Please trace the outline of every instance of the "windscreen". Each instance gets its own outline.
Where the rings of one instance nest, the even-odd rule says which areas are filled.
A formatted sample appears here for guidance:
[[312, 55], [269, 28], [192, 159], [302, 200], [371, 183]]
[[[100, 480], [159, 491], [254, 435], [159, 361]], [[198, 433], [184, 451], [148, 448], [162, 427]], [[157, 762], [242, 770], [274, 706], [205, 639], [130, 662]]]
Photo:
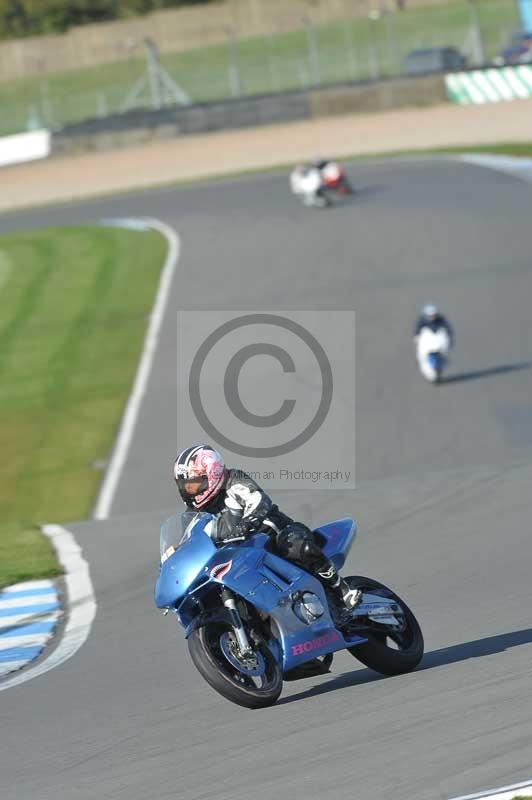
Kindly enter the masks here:
[[161, 527], [160, 534], [160, 555], [162, 563], [189, 539], [196, 524], [202, 522], [210, 525], [205, 529], [206, 533], [210, 533], [209, 529], [214, 520], [213, 515], [203, 512], [187, 511], [166, 520]]

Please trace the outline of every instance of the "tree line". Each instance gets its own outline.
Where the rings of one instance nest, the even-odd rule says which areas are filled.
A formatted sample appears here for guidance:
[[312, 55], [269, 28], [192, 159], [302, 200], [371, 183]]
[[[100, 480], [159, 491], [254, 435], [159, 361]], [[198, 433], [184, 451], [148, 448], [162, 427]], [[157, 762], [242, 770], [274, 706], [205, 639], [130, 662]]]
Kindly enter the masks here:
[[212, 0], [0, 0], [0, 39], [12, 38], [64, 32], [73, 26], [125, 18], [149, 13], [160, 9], [194, 5], [206, 4]]

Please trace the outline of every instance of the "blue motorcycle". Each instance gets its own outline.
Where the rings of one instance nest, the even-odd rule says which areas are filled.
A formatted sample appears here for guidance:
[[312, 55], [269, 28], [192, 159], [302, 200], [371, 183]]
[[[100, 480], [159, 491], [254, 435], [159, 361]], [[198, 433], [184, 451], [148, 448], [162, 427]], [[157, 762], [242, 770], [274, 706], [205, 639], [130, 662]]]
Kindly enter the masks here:
[[[155, 603], [158, 608], [174, 612], [184, 629], [193, 663], [206, 681], [219, 693], [235, 703], [252, 709], [273, 705], [281, 694], [283, 681], [327, 673], [335, 651], [346, 649], [365, 665], [386, 676], [412, 671], [422, 659], [424, 646], [422, 632], [412, 612], [396, 594], [375, 580], [359, 576], [346, 578], [351, 587], [362, 590], [361, 600], [353, 610], [347, 612], [312, 574], [274, 554], [269, 535], [261, 532], [215, 544], [216, 518], [209, 514], [187, 511], [162, 524], [160, 541], [161, 565], [155, 591]], [[342, 519], [319, 527], [314, 533], [328, 558], [340, 569], [355, 538], [356, 524], [350, 519]]]

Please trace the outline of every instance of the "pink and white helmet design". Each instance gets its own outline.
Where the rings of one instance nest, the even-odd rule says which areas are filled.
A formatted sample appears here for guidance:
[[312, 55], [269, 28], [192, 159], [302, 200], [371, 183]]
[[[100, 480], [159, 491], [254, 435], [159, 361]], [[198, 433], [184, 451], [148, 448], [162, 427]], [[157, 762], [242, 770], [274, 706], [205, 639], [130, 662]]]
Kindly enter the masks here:
[[[203, 444], [185, 449], [178, 456], [174, 464], [174, 477], [181, 495], [184, 501], [192, 504], [194, 508], [199, 509], [208, 504], [219, 492], [222, 487], [226, 477], [226, 470], [224, 461], [221, 455], [211, 447]], [[194, 478], [202, 479], [198, 493], [192, 498], [185, 490], [184, 482]]]

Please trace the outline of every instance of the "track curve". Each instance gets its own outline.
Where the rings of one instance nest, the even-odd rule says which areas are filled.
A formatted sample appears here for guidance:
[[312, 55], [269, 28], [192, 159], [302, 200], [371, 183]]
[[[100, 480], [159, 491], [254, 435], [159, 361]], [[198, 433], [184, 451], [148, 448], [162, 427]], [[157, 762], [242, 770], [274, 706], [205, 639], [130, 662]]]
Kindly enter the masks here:
[[[289, 198], [284, 174], [174, 190], [162, 190], [0, 219], [0, 229], [117, 216], [157, 216], [179, 229], [183, 250], [146, 397], [108, 522], [81, 522], [72, 527], [91, 568], [99, 609], [90, 639], [70, 662], [34, 681], [0, 695], [3, 746], [0, 752], [3, 799], [24, 800], [37, 793], [42, 798], [222, 798], [345, 795], [354, 791], [365, 796], [439, 799], [529, 778], [530, 705], [527, 699], [532, 638], [529, 615], [532, 593], [527, 558], [531, 505], [532, 386], [530, 188], [517, 179], [465, 164], [430, 159], [362, 165], [350, 169], [359, 197], [327, 213], [310, 215]], [[282, 493], [278, 502], [290, 512], [315, 523], [352, 511], [361, 527], [348, 567], [393, 585], [420, 617], [428, 650], [420, 671], [384, 681], [343, 654], [335, 658], [334, 675], [286, 685], [279, 706], [252, 714], [221, 700], [194, 672], [178, 629], [154, 612], [151, 593], [157, 566], [157, 526], [175, 504], [168, 473], [176, 436], [175, 403], [181, 387], [175, 377], [175, 308], [263, 308], [355, 309], [357, 316], [357, 488], [355, 492]], [[410, 347], [411, 325], [420, 304], [432, 299], [447, 310], [458, 331], [452, 381], [436, 388], [427, 386], [417, 374]]]

